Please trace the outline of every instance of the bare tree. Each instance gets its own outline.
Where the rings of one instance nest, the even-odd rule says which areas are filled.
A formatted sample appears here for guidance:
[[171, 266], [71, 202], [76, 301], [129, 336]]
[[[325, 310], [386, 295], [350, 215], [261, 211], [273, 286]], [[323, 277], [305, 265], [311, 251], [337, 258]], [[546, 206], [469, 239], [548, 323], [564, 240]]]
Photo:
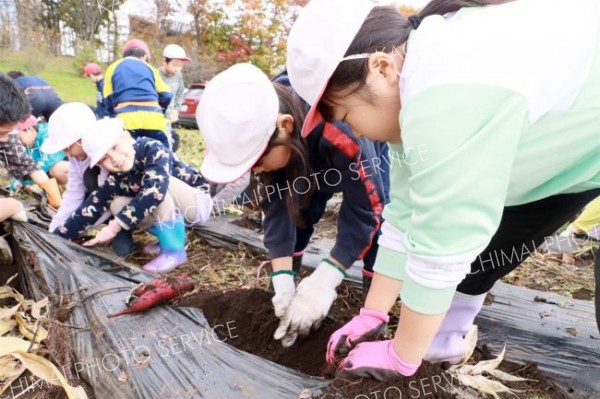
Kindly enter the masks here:
[[111, 15], [114, 11], [120, 7], [124, 0], [61, 0], [59, 8], [61, 19], [67, 27], [72, 28], [78, 40], [83, 43], [90, 44], [95, 47], [97, 36], [100, 26], [107, 26]]

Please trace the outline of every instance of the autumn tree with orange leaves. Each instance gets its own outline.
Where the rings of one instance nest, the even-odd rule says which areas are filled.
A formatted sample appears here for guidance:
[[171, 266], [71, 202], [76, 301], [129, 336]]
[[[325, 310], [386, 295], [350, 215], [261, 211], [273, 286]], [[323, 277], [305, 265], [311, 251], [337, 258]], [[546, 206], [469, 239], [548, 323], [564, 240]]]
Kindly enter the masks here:
[[203, 57], [213, 57], [220, 65], [222, 69], [239, 62], [251, 62], [270, 74], [283, 67], [285, 63], [286, 39], [290, 28], [299, 10], [298, 2], [302, 4], [302, 0], [228, 0], [224, 1], [206, 0], [192, 0], [187, 11], [194, 17], [194, 36], [199, 54]]

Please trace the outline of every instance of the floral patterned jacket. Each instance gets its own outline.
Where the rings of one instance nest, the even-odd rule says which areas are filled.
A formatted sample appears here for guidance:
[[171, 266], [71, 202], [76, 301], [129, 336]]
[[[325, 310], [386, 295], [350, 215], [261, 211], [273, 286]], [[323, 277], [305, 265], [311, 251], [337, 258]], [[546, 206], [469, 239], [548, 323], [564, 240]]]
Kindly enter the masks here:
[[88, 197], [77, 210], [72, 213], [66, 220], [54, 233], [64, 238], [73, 239], [82, 237], [84, 233], [109, 208], [111, 200], [120, 196], [133, 197], [132, 201], [119, 212], [115, 217], [122, 227], [129, 230], [135, 228], [140, 221], [152, 214], [164, 199], [167, 191], [171, 174], [192, 186], [199, 186], [205, 182], [198, 170], [180, 161], [165, 147], [158, 141], [147, 138], [142, 138], [134, 143], [135, 155], [134, 165], [130, 171], [122, 173], [110, 173], [102, 186]]
[[6, 168], [10, 176], [20, 180], [24, 180], [28, 178], [30, 174], [40, 169], [40, 165], [36, 161], [32, 159], [30, 152], [21, 142], [18, 133], [13, 133], [9, 133], [6, 141], [0, 141], [0, 167]]

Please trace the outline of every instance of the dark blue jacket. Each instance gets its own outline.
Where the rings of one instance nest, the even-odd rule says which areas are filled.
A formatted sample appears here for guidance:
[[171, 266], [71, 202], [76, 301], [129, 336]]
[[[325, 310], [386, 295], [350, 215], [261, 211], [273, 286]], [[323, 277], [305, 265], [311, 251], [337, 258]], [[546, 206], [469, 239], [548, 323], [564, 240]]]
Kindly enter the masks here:
[[42, 79], [36, 76], [23, 76], [15, 79], [15, 80], [20, 86], [24, 88], [37, 86], [38, 87], [46, 86], [50, 86], [50, 84]]
[[97, 92], [97, 98], [96, 115], [99, 120], [105, 117], [111, 117], [111, 114], [108, 108], [107, 102], [103, 96], [104, 82], [104, 78], [96, 82]]
[[[336, 242], [330, 254], [347, 269], [358, 259], [362, 259], [371, 247], [373, 240], [380, 232], [383, 207], [388, 202], [389, 180], [389, 163], [386, 143], [374, 143], [364, 138], [357, 139], [345, 123], [336, 121], [332, 123], [322, 123], [305, 138], [308, 146], [309, 160], [315, 179], [316, 191], [336, 193], [341, 191], [343, 198], [338, 218]], [[289, 195], [286, 182], [282, 179], [274, 193], [263, 200], [262, 205], [264, 216], [264, 243], [269, 252], [271, 258], [290, 256], [294, 253], [297, 236], [297, 227], [288, 215], [286, 208], [285, 195]], [[286, 74], [282, 72], [274, 80], [278, 83], [289, 84]], [[298, 182], [297, 190], [301, 190]]]

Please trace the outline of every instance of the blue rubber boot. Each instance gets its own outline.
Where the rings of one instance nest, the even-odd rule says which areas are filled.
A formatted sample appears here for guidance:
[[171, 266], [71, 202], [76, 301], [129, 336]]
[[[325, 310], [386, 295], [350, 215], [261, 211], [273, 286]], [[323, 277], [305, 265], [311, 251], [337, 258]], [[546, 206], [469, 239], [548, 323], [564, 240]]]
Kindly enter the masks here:
[[173, 270], [187, 261], [187, 255], [185, 250], [186, 236], [184, 221], [182, 217], [178, 217], [169, 221], [156, 224], [150, 227], [147, 231], [158, 238], [158, 244], [160, 248], [160, 254], [154, 259], [143, 267], [144, 270], [154, 273], [167, 273]]

